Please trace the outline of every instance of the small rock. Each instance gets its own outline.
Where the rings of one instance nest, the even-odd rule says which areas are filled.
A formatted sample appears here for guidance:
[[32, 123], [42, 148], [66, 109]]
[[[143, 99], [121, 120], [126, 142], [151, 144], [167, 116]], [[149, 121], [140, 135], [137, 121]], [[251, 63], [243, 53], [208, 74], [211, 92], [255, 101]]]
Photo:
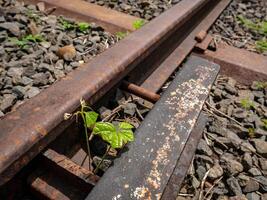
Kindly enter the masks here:
[[25, 96], [29, 98], [31, 98], [35, 96], [40, 93], [40, 90], [36, 87], [32, 87], [27, 91], [26, 92]]
[[25, 88], [21, 86], [15, 86], [15, 88], [14, 86], [12, 90], [14, 94], [15, 93], [17, 95], [18, 99], [22, 99], [24, 96], [26, 92]]
[[253, 139], [252, 141], [258, 153], [263, 155], [266, 156], [267, 156], [267, 142], [263, 140], [259, 139]]
[[40, 31], [35, 23], [36, 22], [31, 21], [28, 25], [28, 27], [30, 31], [30, 32], [32, 35], [36, 35], [39, 34]]
[[223, 171], [222, 167], [218, 164], [215, 164], [210, 170], [208, 176], [208, 177], [212, 179], [216, 179], [222, 176], [224, 172]]
[[16, 96], [12, 94], [7, 94], [3, 96], [3, 99], [0, 106], [0, 110], [3, 112], [7, 112], [12, 106], [15, 102], [16, 98]]
[[197, 167], [196, 172], [198, 176], [198, 177], [201, 181], [205, 175], [206, 171], [206, 168], [200, 165], [200, 166]]
[[69, 45], [62, 47], [58, 49], [57, 54], [60, 57], [67, 61], [71, 61], [76, 55], [76, 50], [73, 45]]
[[234, 177], [229, 178], [227, 179], [227, 183], [229, 187], [231, 190], [235, 195], [240, 196], [242, 195], [242, 191], [237, 179]]
[[248, 193], [252, 192], [260, 190], [259, 189], [259, 183], [257, 181], [250, 179], [247, 184], [243, 190], [243, 192]]
[[243, 165], [246, 166], [244, 167], [248, 169], [252, 167], [253, 163], [252, 162], [252, 158], [250, 154], [249, 153], [245, 153], [243, 157]]
[[236, 95], [237, 94], [237, 90], [234, 88], [236, 87], [234, 87], [229, 84], [225, 84], [225, 89], [229, 94]]
[[232, 116], [238, 120], [242, 120], [246, 118], [247, 116], [247, 112], [240, 108], [237, 108], [233, 110], [233, 112]]
[[4, 114], [1, 110], [0, 113], [0, 118], [4, 116]]
[[233, 175], [235, 175], [243, 171], [243, 167], [241, 163], [237, 161], [230, 158], [224, 157], [224, 155], [221, 159], [223, 162], [224, 160], [224, 163], [228, 171]]
[[208, 156], [211, 156], [213, 153], [209, 146], [208, 145], [205, 140], [201, 139], [198, 145], [197, 150], [199, 152], [204, 154]]
[[260, 165], [262, 170], [266, 170], [267, 172], [267, 159], [263, 158], [259, 158]]
[[135, 105], [137, 104], [131, 103], [127, 103], [124, 108], [124, 113], [129, 114], [127, 115], [133, 116], [135, 114], [137, 106]]
[[17, 23], [15, 22], [3, 22], [5, 23], [0, 23], [0, 28], [7, 30], [15, 36], [17, 36], [17, 38], [20, 34], [20, 29]]
[[246, 196], [247, 199], [250, 200], [260, 200], [260, 196], [256, 193], [254, 192], [252, 193], [248, 193]]
[[252, 175], [254, 176], [258, 176], [262, 175], [261, 171], [258, 169], [254, 167], [255, 168], [251, 168], [248, 172]]
[[[99, 165], [99, 169], [100, 169], [105, 172], [109, 167], [112, 163], [112, 161], [107, 159], [104, 159], [100, 166]], [[93, 157], [93, 162], [96, 167], [99, 163], [100, 163], [102, 159], [100, 157], [96, 156]]]
[[39, 2], [38, 4], [37, 2], [37, 7], [39, 11], [44, 12], [45, 10], [45, 3], [43, 2]]

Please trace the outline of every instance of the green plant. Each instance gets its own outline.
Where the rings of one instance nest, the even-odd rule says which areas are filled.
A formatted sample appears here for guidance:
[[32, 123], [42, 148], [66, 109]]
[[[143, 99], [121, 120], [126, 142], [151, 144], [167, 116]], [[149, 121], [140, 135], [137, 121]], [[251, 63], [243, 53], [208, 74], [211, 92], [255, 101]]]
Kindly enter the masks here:
[[256, 43], [256, 49], [257, 49], [262, 52], [267, 51], [267, 40], [265, 39], [257, 41], [256, 41], [255, 45]]
[[116, 37], [120, 40], [125, 38], [129, 33], [127, 32], [117, 32], [116, 35]]
[[32, 34], [24, 36], [20, 39], [16, 38], [10, 38], [9, 40], [14, 43], [18, 46], [23, 49], [27, 49], [30, 42], [35, 43], [37, 43], [45, 41], [43, 37], [42, 36], [38, 34], [36, 35], [30, 35]]
[[241, 107], [243, 107], [243, 108], [248, 110], [252, 108], [255, 108], [255, 104], [251, 101], [248, 99], [241, 99], [240, 104], [241, 102]]
[[79, 30], [81, 32], [86, 33], [89, 28], [91, 27], [89, 23], [84, 22], [80, 22], [78, 23], [72, 22], [62, 18], [60, 18], [59, 21], [62, 26], [64, 30]]
[[260, 29], [260, 28], [259, 24], [257, 24], [246, 18], [240, 15], [238, 17], [237, 15], [237, 20], [247, 28], [252, 30], [259, 31]]
[[256, 82], [255, 87], [259, 90], [266, 88], [267, 88], [267, 82]]
[[267, 129], [267, 119], [262, 119], [263, 125], [263, 127], [266, 131]]
[[96, 173], [109, 151], [111, 147], [115, 149], [116, 148], [121, 148], [126, 144], [129, 142], [134, 140], [134, 137], [132, 129], [134, 128], [132, 125], [126, 122], [121, 122], [116, 125], [113, 124], [108, 122], [97, 122], [97, 117], [98, 119], [99, 114], [93, 111], [92, 110], [89, 106], [87, 106], [84, 100], [80, 100], [81, 108], [80, 110], [73, 114], [65, 113], [64, 118], [66, 120], [70, 118], [70, 117], [74, 115], [76, 116], [80, 115], [81, 116], [83, 121], [84, 129], [86, 140], [87, 151], [89, 159], [91, 158], [90, 148], [89, 141], [88, 129], [92, 130], [92, 135], [97, 135], [103, 139], [103, 140], [109, 144], [107, 150], [103, 156], [100, 162], [94, 171], [94, 173]]
[[250, 138], [254, 138], [255, 136], [255, 129], [253, 128], [248, 128], [248, 134]]
[[77, 25], [77, 26], [80, 31], [85, 33], [90, 27], [90, 24], [85, 22], [79, 22]]
[[136, 30], [140, 29], [143, 25], [144, 27], [145, 21], [142, 19], [137, 19], [139, 20], [135, 20], [133, 23], [133, 28]]

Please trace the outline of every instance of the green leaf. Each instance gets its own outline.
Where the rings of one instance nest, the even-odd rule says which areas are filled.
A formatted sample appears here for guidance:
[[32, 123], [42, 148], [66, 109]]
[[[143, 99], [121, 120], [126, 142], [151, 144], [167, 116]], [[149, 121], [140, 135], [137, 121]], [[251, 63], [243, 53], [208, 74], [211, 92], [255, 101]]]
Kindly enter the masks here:
[[82, 32], [86, 32], [90, 27], [90, 24], [85, 22], [81, 22], [76, 25], [78, 25], [78, 29]]
[[129, 123], [125, 122], [121, 122], [120, 124], [119, 122], [119, 128], [122, 129], [133, 129], [134, 127]]
[[144, 27], [145, 21], [142, 19], [137, 19], [139, 20], [135, 20], [133, 23], [133, 26], [135, 30], [140, 29], [143, 25]]
[[122, 148], [124, 144], [126, 144], [129, 142], [134, 140], [134, 137], [132, 129], [134, 127], [130, 124], [125, 122], [121, 122], [118, 126], [117, 129], [113, 124], [106, 122], [97, 122], [93, 130], [93, 134], [98, 135], [105, 141], [109, 143], [112, 148]]
[[97, 120], [98, 116], [98, 114], [96, 112], [92, 111], [88, 112], [84, 112], [85, 117], [86, 121], [86, 126], [89, 128], [93, 127], [95, 124]]
[[127, 32], [117, 32], [116, 35], [116, 37], [120, 40], [126, 37], [129, 33]]

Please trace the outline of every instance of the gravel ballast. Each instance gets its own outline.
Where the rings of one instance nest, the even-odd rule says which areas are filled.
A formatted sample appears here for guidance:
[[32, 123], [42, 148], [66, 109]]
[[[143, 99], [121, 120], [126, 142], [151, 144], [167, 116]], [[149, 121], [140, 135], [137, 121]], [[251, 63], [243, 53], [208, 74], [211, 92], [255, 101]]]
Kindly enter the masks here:
[[174, 5], [180, 2], [182, 0], [159, 0], [155, 1], [155, 0], [150, 1], [136, 0], [120, 0], [116, 1], [112, 0], [87, 0], [87, 2], [94, 3], [98, 5], [102, 6], [122, 12], [128, 14], [148, 20], [151, 20], [159, 15], [163, 12], [170, 8]]
[[266, 39], [267, 35], [267, 32], [263, 33], [250, 28], [240, 21], [240, 17], [251, 21], [256, 24], [258, 23], [267, 22], [267, 1], [263, 0], [233, 0], [228, 7], [222, 14], [215, 23], [210, 30], [210, 32], [214, 37], [217, 42], [223, 42], [239, 48], [243, 48], [252, 51], [266, 54], [266, 52], [259, 51], [256, 47], [255, 42], [261, 40]]
[[46, 14], [47, 10], [45, 10], [42, 3], [36, 6], [32, 5], [25, 5], [16, 1], [8, 0], [0, 1], [1, 6], [0, 11], [1, 15], [0, 20], [0, 110], [0, 117], [15, 108], [26, 100], [36, 95], [42, 90], [48, 87], [55, 82], [96, 55], [100, 53], [116, 42], [117, 38], [112, 35], [99, 26], [92, 23], [88, 24], [73, 21], [73, 20]]
[[225, 200], [244, 199], [253, 200], [257, 199], [265, 200], [267, 196], [267, 83], [258, 82], [254, 82], [250, 87], [238, 84], [234, 79], [227, 77], [220, 76], [217, 80], [205, 105], [204, 110], [209, 117], [203, 136], [197, 148], [196, 154], [181, 188], [180, 193], [176, 200], [197, 199], [216, 199]]

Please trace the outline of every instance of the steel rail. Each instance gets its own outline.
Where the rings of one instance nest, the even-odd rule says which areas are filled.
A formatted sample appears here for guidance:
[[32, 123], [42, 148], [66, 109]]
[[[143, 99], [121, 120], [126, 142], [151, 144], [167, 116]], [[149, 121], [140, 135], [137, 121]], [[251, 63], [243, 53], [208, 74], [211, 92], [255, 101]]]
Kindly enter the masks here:
[[1, 150], [0, 161], [0, 186], [9, 180], [24, 166], [39, 153], [65, 129], [71, 123], [68, 121], [64, 121], [63, 116], [65, 112], [74, 112], [79, 106], [80, 98], [83, 98], [91, 104], [95, 102], [130, 72], [136, 66], [177, 30], [206, 4], [209, 0], [202, 0], [190, 1], [184, 0], [161, 15], [139, 30], [130, 35], [119, 43], [88, 63], [82, 66], [70, 74], [35, 97], [29, 100], [21, 106], [14, 112], [7, 114], [0, 122], [0, 146]]

